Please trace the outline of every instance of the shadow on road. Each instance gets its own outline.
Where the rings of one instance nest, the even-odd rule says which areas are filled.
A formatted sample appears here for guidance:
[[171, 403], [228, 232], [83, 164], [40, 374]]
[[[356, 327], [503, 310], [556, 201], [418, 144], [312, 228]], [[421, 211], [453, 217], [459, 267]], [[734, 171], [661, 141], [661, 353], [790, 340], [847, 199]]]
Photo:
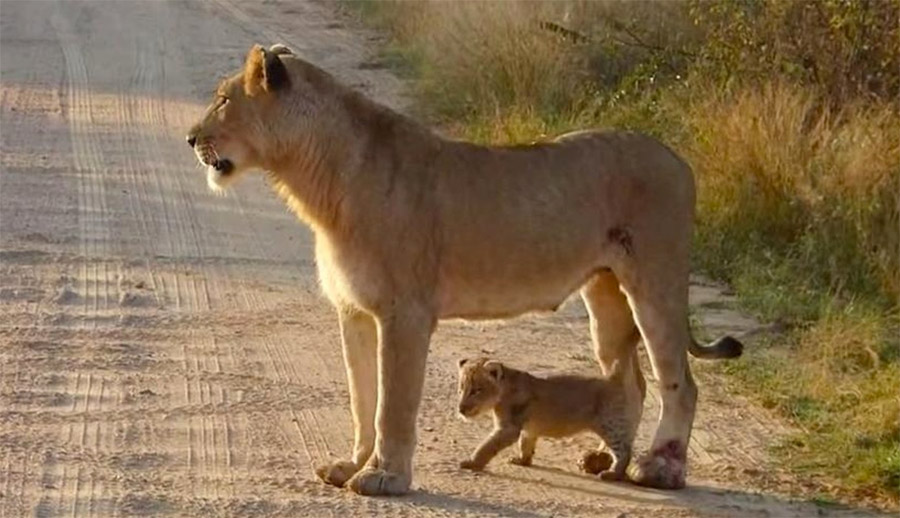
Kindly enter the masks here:
[[[778, 518], [820, 516], [845, 517], [878, 517], [886, 515], [866, 509], [841, 506], [822, 506], [812, 502], [796, 500], [771, 495], [695, 483], [682, 490], [668, 491], [641, 487], [628, 483], [602, 482], [594, 476], [566, 471], [550, 467], [532, 466], [531, 470], [553, 476], [537, 478], [484, 471], [481, 476], [535, 486], [535, 494], [540, 494], [540, 486], [556, 490], [574, 492], [596, 498], [599, 512], [603, 513], [604, 503], [616, 502], [616, 507], [633, 505], [635, 509], [651, 507], [678, 506], [699, 514], [720, 517], [774, 517]], [[530, 517], [543, 516], [530, 510], [525, 506], [493, 504], [482, 500], [421, 490], [406, 497], [409, 502], [442, 511], [474, 511], [481, 514], [515, 517]]]

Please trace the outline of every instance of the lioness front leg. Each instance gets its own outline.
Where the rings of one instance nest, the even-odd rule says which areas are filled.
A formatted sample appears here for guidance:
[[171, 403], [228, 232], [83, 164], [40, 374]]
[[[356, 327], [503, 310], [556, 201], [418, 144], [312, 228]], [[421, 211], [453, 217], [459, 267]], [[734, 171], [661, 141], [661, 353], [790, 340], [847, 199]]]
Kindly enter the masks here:
[[326, 483], [341, 487], [367, 462], [374, 448], [375, 438], [375, 413], [377, 393], [377, 331], [374, 317], [352, 308], [341, 308], [339, 315], [345, 365], [347, 373], [354, 429], [354, 446], [351, 460], [342, 460], [319, 466], [315, 472]]
[[378, 376], [379, 392], [375, 424], [376, 436], [374, 452], [363, 469], [356, 473], [348, 482], [348, 487], [357, 493], [365, 495], [397, 495], [407, 493], [412, 479], [412, 461], [416, 440], [416, 419], [424, 380], [425, 366], [430, 337], [436, 321], [432, 312], [419, 308], [405, 307], [394, 311], [392, 315], [378, 320], [379, 343], [378, 354]]
[[496, 456], [499, 452], [513, 444], [520, 435], [520, 428], [512, 426], [497, 427], [486, 440], [476, 449], [471, 458], [461, 462], [460, 467], [466, 469], [477, 471], [482, 470], [487, 463]]

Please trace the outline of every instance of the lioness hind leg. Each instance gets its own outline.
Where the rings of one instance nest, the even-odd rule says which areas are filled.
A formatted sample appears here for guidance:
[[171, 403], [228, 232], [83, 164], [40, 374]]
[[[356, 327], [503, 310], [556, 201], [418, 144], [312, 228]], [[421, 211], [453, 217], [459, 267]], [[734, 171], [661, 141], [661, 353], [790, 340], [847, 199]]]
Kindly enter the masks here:
[[596, 357], [604, 373], [609, 376], [616, 362], [631, 362], [633, 376], [623, 376], [623, 395], [625, 399], [625, 413], [633, 423], [640, 423], [646, 389], [646, 383], [638, 361], [636, 347], [640, 336], [626, 297], [620, 289], [619, 280], [612, 271], [603, 271], [591, 278], [582, 288], [581, 295], [590, 317], [590, 329]]
[[590, 318], [590, 329], [596, 357], [605, 375], [609, 375], [615, 362], [631, 353], [640, 337], [625, 295], [619, 290], [619, 281], [612, 271], [603, 271], [594, 276], [582, 287], [581, 294]]
[[688, 324], [688, 274], [685, 260], [685, 269], [670, 263], [671, 269], [667, 272], [679, 274], [656, 277], [650, 272], [645, 272], [632, 283], [628, 282], [622, 283], [649, 354], [653, 369], [657, 378], [662, 402], [660, 419], [650, 452], [637, 463], [632, 478], [637, 484], [666, 489], [682, 488], [685, 484], [687, 444], [690, 438], [697, 396], [697, 390], [690, 372], [686, 354], [690, 336]]
[[416, 442], [416, 419], [423, 386], [429, 342], [436, 320], [433, 315], [423, 309], [406, 307], [396, 307], [392, 314], [378, 320], [379, 341], [378, 356], [378, 398], [376, 414], [376, 433], [375, 448], [366, 465], [347, 482], [347, 486], [356, 493], [366, 495], [398, 495], [408, 492], [412, 478], [412, 459]]
[[316, 470], [317, 475], [325, 482], [341, 488], [367, 461], [371, 455], [375, 445], [375, 413], [377, 393], [377, 333], [375, 321], [370, 315], [344, 307], [339, 314], [345, 365], [347, 372], [354, 429], [354, 446], [351, 460], [342, 460], [319, 466]]

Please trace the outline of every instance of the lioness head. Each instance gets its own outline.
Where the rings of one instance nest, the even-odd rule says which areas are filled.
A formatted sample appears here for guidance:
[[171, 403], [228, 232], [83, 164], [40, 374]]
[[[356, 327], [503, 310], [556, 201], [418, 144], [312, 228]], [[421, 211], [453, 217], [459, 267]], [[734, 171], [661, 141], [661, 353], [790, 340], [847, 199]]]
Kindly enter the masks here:
[[503, 365], [499, 362], [481, 358], [473, 360], [463, 359], [459, 361], [459, 413], [464, 417], [474, 417], [494, 407], [499, 401], [501, 394], [501, 383], [503, 375]]
[[243, 69], [224, 80], [217, 87], [212, 101], [201, 121], [193, 126], [187, 136], [187, 141], [202, 164], [206, 167], [209, 186], [216, 191], [229, 185], [243, 172], [250, 169], [269, 169], [282, 153], [284, 135], [290, 132], [302, 131], [302, 114], [311, 111], [312, 103], [298, 103], [304, 91], [312, 86], [303, 84], [302, 74], [292, 73], [290, 61], [300, 62], [286, 46], [276, 44], [268, 50], [256, 44], [248, 53]]

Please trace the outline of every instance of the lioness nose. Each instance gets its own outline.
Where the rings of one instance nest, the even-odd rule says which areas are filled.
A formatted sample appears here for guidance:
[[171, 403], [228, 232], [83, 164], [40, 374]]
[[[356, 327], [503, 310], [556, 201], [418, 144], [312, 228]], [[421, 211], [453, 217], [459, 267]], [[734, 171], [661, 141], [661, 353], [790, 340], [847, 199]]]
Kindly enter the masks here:
[[186, 138], [188, 145], [192, 148], [195, 146], [197, 139], [195, 135], [191, 134], [188, 134]]

